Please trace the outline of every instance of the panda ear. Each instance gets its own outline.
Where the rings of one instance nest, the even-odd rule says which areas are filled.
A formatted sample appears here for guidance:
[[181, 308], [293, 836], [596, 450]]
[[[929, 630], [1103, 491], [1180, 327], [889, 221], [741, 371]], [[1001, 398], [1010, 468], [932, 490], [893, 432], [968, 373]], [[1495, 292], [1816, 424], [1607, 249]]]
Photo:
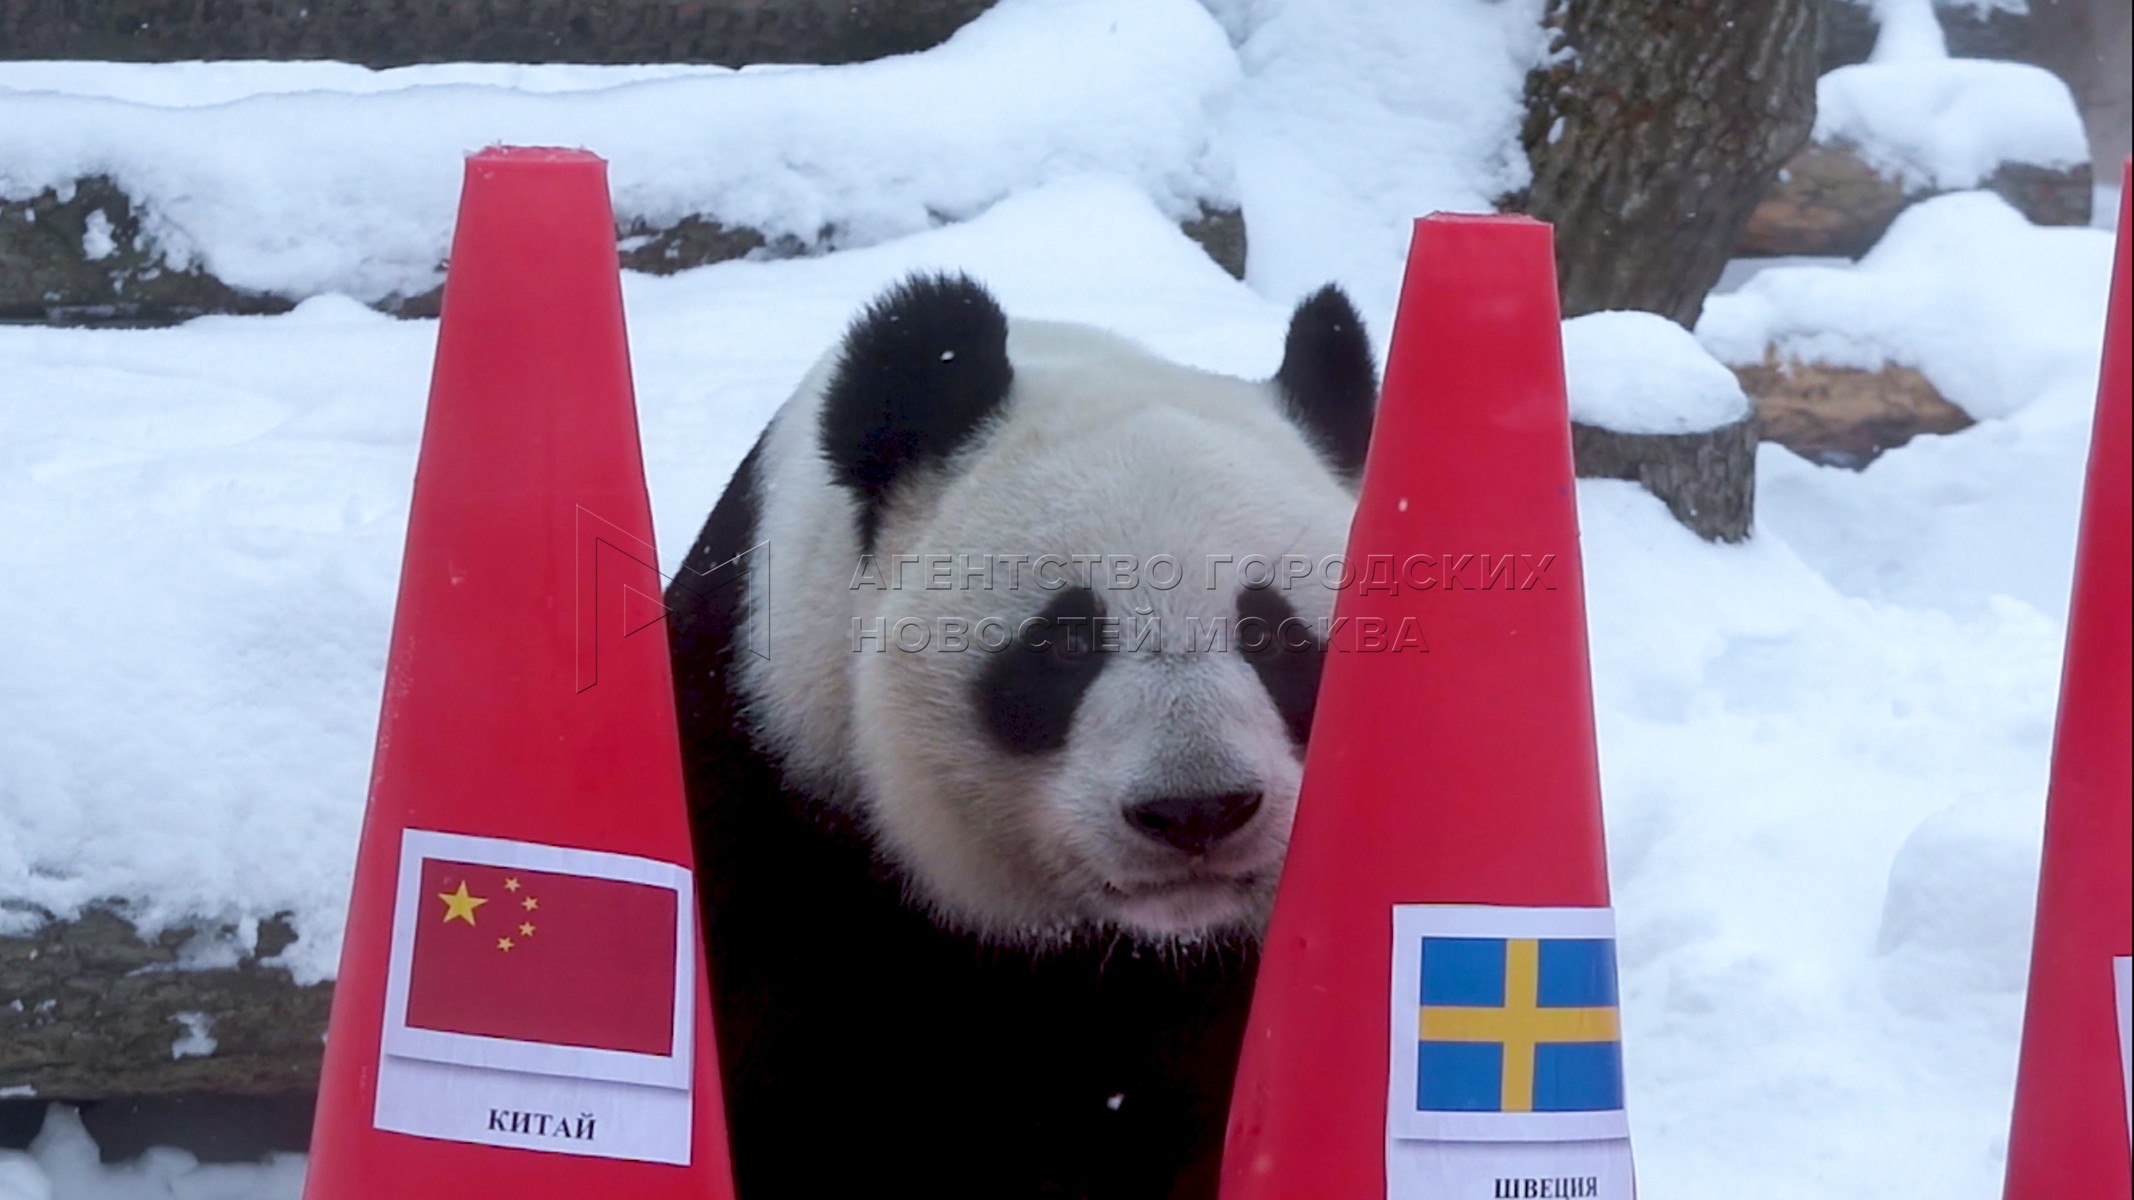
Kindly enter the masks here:
[[1378, 390], [1371, 347], [1364, 326], [1352, 303], [1338, 285], [1328, 284], [1301, 302], [1295, 310], [1287, 336], [1283, 361], [1275, 377], [1292, 419], [1312, 438], [1336, 469], [1353, 478], [1361, 473], [1370, 438]]
[[895, 480], [913, 466], [945, 458], [962, 445], [1005, 400], [1013, 375], [1006, 353], [1007, 319], [996, 301], [979, 284], [960, 274], [913, 275], [874, 300], [851, 327], [821, 409], [820, 445], [836, 479], [861, 498], [864, 541], [871, 547], [880, 508]]

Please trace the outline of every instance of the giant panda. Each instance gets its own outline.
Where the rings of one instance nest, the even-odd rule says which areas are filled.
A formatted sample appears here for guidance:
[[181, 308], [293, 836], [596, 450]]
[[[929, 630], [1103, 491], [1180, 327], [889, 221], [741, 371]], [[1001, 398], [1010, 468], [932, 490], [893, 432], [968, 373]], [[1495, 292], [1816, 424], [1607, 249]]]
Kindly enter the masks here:
[[876, 298], [805, 378], [739, 467], [668, 590], [669, 624], [733, 1165], [741, 1198], [1214, 1196], [1228, 1101], [1263, 925], [1290, 829], [1334, 591], [1234, 563], [1320, 562], [1342, 552], [1378, 391], [1371, 347], [1351, 302], [1331, 285], [1294, 309], [1278, 373], [1261, 382], [1188, 369], [1096, 327], [1008, 319], [986, 288], [962, 275], [913, 275]]

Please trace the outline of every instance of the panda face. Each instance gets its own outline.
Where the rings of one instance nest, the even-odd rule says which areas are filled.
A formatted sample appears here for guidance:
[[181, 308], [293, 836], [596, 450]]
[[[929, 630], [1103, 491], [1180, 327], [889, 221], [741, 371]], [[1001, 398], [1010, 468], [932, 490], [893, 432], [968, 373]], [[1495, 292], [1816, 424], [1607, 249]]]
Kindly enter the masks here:
[[[1342, 552], [1375, 389], [1368, 344], [1347, 300], [1329, 289], [1298, 310], [1282, 372], [1272, 381], [1244, 381], [1177, 366], [1096, 329], [1007, 321], [974, 283], [921, 278], [893, 292], [859, 321], [834, 364], [814, 376], [814, 470], [825, 473], [853, 554], [834, 572], [835, 602], [805, 606], [836, 623], [804, 634], [779, 605], [770, 660], [753, 671], [757, 716], [795, 768], [855, 806], [918, 900], [946, 923], [1003, 941], [1109, 929], [1160, 942], [1252, 930], [1265, 915], [1289, 836], [1333, 589], [1321, 566]], [[806, 505], [776, 503], [803, 470], [773, 471], [764, 527], [778, 565], [780, 526], [798, 534]], [[818, 666], [811, 672], [780, 667], [781, 642]], [[847, 706], [841, 721], [823, 701], [841, 689]], [[808, 641], [828, 634], [840, 663]], [[792, 685], [805, 678], [823, 690], [804, 696]]]

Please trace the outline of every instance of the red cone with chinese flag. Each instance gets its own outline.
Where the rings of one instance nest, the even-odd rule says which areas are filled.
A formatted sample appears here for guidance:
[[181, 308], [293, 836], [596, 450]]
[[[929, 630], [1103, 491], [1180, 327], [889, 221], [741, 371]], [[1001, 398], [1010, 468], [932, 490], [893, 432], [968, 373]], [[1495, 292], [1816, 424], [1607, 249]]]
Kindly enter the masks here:
[[2129, 959], [2134, 927], [2134, 758], [2129, 731], [2134, 725], [2134, 570], [2129, 567], [2134, 525], [2129, 457], [2134, 428], [2130, 415], [2129, 207], [2134, 191], [2123, 187], [2101, 375], [2078, 539], [2067, 647], [2046, 813], [2043, 861], [2005, 1191], [2006, 1200], [2039, 1200], [2079, 1196], [2087, 1200], [2127, 1200], [2130, 1194]]
[[307, 1200], [592, 1196], [722, 1200], [732, 1194], [692, 875], [692, 858], [664, 629], [632, 620], [630, 596], [660, 594], [636, 423], [604, 161], [586, 152], [496, 148], [468, 159], [412, 504], [378, 741], [327, 1045], [305, 1194]]
[[1550, 227], [1523, 217], [1439, 215], [1417, 222], [1348, 556], [1354, 581], [1339, 594], [1295, 829], [1271, 922], [1230, 1117], [1223, 1178], [1224, 1200], [1529, 1195], [1630, 1196], [1631, 1179], [1570, 439]]

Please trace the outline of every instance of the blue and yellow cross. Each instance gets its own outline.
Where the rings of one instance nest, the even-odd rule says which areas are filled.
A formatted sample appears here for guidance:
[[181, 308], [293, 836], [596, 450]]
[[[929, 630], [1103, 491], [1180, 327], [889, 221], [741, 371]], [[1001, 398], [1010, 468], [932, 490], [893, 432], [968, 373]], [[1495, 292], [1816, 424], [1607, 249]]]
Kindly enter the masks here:
[[1424, 937], [1422, 941], [1417, 1103], [1420, 1110], [1447, 1112], [1583, 1112], [1616, 1110], [1624, 1105], [1613, 941], [1599, 938], [1470, 938]]

